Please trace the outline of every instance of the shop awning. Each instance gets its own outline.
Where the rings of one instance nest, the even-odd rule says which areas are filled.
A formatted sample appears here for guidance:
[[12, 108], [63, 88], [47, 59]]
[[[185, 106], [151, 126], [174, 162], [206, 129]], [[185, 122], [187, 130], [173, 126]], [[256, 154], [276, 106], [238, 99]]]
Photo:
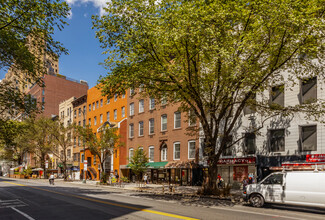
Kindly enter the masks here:
[[[154, 169], [165, 168], [165, 165], [169, 162], [150, 162], [146, 164], [148, 169]], [[129, 164], [125, 166], [127, 167], [125, 168], [130, 168], [130, 164]]]
[[194, 163], [196, 162], [192, 160], [190, 161], [172, 161], [168, 162], [168, 165], [167, 163], [166, 168], [194, 168], [198, 166], [198, 164]]

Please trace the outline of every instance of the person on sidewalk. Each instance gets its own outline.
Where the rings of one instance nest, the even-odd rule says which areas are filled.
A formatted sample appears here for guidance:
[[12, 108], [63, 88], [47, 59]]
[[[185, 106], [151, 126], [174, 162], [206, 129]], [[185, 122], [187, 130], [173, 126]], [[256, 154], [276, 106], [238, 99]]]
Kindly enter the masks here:
[[218, 174], [217, 179], [217, 186], [218, 188], [222, 188], [223, 186], [224, 181], [220, 174]]
[[147, 184], [148, 176], [146, 173], [143, 177], [143, 179], [146, 187]]
[[54, 176], [52, 172], [49, 178], [49, 181], [50, 185], [54, 185]]

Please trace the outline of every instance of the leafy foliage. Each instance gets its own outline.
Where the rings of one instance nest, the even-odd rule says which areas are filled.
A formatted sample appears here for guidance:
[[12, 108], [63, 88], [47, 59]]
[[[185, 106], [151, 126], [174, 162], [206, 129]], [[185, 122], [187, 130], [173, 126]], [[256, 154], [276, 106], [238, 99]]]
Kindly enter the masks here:
[[138, 147], [138, 148], [134, 150], [134, 153], [132, 157], [130, 158], [129, 159], [129, 163], [128, 165], [138, 178], [139, 178], [141, 177], [139, 176], [147, 170], [149, 158], [148, 158], [146, 153], [143, 149]]
[[[268, 117], [279, 115], [286, 117], [297, 112], [304, 112], [306, 117], [315, 120], [324, 114], [324, 103], [320, 100], [314, 103], [289, 106], [269, 105], [268, 91], [271, 86], [281, 83], [292, 86], [298, 83], [299, 79], [323, 74], [324, 60], [325, 25], [324, 20], [325, 0], [297, 1], [286, 0], [230, 1], [208, 1], [204, 0], [184, 1], [166, 0], [162, 1], [128, 0], [111, 0], [106, 8], [107, 15], [100, 17], [94, 16], [94, 26], [97, 30], [96, 35], [108, 56], [104, 64], [110, 73], [100, 80], [103, 93], [112, 96], [116, 93], [121, 94], [128, 88], [143, 87], [143, 94], [158, 99], [165, 97], [170, 102], [180, 102], [184, 111], [192, 110], [201, 123], [204, 134], [205, 147], [209, 163], [209, 184], [215, 187], [216, 165], [221, 153], [229, 147], [237, 143], [240, 139], [232, 139], [232, 133], [240, 124], [245, 106], [249, 106], [263, 116], [259, 125], [253, 125], [250, 132], [257, 133]], [[256, 99], [256, 94], [262, 97]]]

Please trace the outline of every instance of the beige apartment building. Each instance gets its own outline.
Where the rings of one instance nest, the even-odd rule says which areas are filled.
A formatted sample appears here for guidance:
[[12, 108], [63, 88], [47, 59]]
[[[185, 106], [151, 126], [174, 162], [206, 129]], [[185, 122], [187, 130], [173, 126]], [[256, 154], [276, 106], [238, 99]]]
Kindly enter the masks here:
[[[195, 121], [190, 124], [188, 118], [188, 114], [179, 111], [179, 105], [172, 105], [163, 100], [162, 101], [151, 98], [142, 98], [138, 93], [136, 94], [131, 90], [128, 94], [128, 119], [127, 146], [128, 158], [132, 157], [135, 149], [142, 148], [147, 154], [149, 158], [149, 166], [147, 172], [149, 178], [152, 183], [170, 183], [182, 185], [190, 185], [199, 184], [199, 180], [203, 174], [198, 165], [199, 147], [199, 142], [197, 134], [188, 135], [188, 128], [192, 126], [198, 126], [198, 123]], [[129, 176], [129, 178], [134, 179], [134, 175], [127, 167], [123, 166], [122, 172], [124, 176]]]

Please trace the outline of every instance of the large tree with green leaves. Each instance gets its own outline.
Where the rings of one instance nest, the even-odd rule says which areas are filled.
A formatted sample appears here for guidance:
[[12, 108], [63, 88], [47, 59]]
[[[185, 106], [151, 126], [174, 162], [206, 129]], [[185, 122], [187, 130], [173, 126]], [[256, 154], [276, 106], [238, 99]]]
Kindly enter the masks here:
[[[268, 95], [264, 96], [272, 85], [285, 82], [289, 86], [296, 84], [298, 79], [303, 78], [307, 75], [317, 76], [323, 73], [324, 61], [325, 24], [324, 20], [325, 0], [295, 1], [291, 0], [223, 1], [208, 1], [204, 0], [182, 1], [164, 0], [160, 1], [134, 0], [111, 0], [106, 8], [107, 15], [100, 17], [94, 16], [94, 26], [97, 30], [97, 37], [108, 56], [104, 63], [110, 73], [100, 80], [103, 93], [108, 95], [121, 94], [128, 88], [143, 86], [143, 93], [156, 98], [166, 97], [170, 102], [180, 102], [184, 111], [192, 110], [200, 122], [204, 136], [205, 151], [208, 155], [209, 169], [209, 188], [215, 187], [217, 173], [217, 163], [220, 156], [225, 149], [237, 143], [242, 137], [233, 140], [232, 133], [240, 124], [244, 108], [249, 105], [265, 117], [258, 126], [253, 125], [251, 132], [255, 132], [262, 127], [264, 119], [273, 115], [287, 115], [299, 111], [304, 111], [306, 116], [314, 119], [323, 113], [323, 102], [283, 107], [268, 103]], [[256, 99], [256, 94], [261, 97]]]
[[[29, 149], [29, 153], [31, 153], [35, 156], [36, 160], [36, 164], [40, 165], [40, 166], [45, 172], [46, 170], [45, 162], [48, 157], [48, 154], [51, 153], [54, 146], [52, 141], [51, 132], [53, 128], [55, 122], [50, 119], [44, 118], [32, 119], [33, 118], [25, 120], [26, 128], [21, 134], [18, 139], [18, 145], [26, 147], [24, 148]], [[46, 172], [43, 174], [46, 175]]]
[[[44, 63], [44, 57], [45, 55], [51, 58], [50, 60], [56, 60], [61, 53], [67, 53], [67, 50], [62, 46], [60, 42], [53, 40], [54, 29], [61, 30], [66, 23], [64, 20], [69, 14], [69, 8], [66, 2], [58, 0], [11, 0], [9, 1], [0, 1], [0, 71], [5, 71], [10, 70], [11, 74], [15, 75], [14, 79], [20, 83], [24, 83], [28, 80], [41, 84], [41, 78], [45, 73], [46, 63]], [[24, 107], [29, 108], [24, 104], [26, 99], [23, 95], [19, 95], [18, 91], [14, 90], [16, 84], [9, 85], [11, 87], [0, 85], [0, 111], [5, 108], [10, 111], [12, 107], [20, 110]], [[11, 94], [10, 99], [2, 99], [2, 94], [9, 92]]]
[[115, 150], [119, 147], [123, 146], [123, 143], [120, 142], [120, 137], [118, 134], [118, 129], [115, 127], [111, 127], [111, 123], [106, 123], [99, 129], [98, 134], [94, 133], [90, 127], [78, 127], [78, 132], [79, 138], [82, 138], [87, 146], [87, 147], [92, 154], [99, 158], [100, 164], [100, 179], [104, 182], [106, 182], [106, 168], [104, 165], [105, 161], [111, 156], [112, 156]]
[[139, 148], [135, 149], [133, 155], [129, 158], [129, 162], [128, 166], [133, 172], [135, 174], [140, 186], [142, 174], [147, 171], [149, 164], [148, 166], [149, 158], [147, 157], [147, 153], [142, 149], [144, 148], [137, 147]]
[[29, 152], [29, 148], [25, 145], [21, 145], [19, 140], [20, 140], [22, 135], [27, 129], [26, 123], [17, 121], [9, 120], [4, 121], [0, 118], [0, 149], [1, 153], [0, 157], [5, 160], [8, 161], [16, 163], [16, 165], [21, 165], [23, 161], [23, 157], [25, 153]]

